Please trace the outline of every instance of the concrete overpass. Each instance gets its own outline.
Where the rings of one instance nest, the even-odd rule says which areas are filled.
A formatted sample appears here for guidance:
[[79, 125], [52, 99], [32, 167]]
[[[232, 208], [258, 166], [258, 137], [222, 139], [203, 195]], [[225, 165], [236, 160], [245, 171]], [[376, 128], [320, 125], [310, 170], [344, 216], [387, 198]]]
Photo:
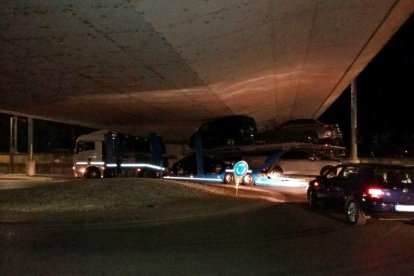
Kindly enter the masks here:
[[135, 133], [155, 131], [170, 139], [187, 138], [201, 122], [214, 117], [233, 114], [246, 114], [254, 117], [262, 129], [289, 119], [319, 117], [351, 83], [414, 11], [414, 0], [380, 0], [376, 1], [344, 0], [269, 0], [247, 1], [239, 0], [181, 1], [125, 0], [82, 1], [78, 0], [56, 1], [17, 1], [7, 0], [1, 2], [0, 57], [0, 112], [34, 117], [94, 127], [102, 127]]

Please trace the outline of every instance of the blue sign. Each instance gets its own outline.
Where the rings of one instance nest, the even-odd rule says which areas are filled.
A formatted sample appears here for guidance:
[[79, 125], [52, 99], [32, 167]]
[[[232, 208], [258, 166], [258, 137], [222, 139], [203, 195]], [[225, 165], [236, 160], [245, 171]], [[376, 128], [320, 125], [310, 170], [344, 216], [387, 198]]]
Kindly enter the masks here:
[[243, 161], [240, 161], [236, 163], [234, 167], [234, 173], [236, 177], [240, 177], [245, 176], [248, 170], [248, 166], [247, 162]]

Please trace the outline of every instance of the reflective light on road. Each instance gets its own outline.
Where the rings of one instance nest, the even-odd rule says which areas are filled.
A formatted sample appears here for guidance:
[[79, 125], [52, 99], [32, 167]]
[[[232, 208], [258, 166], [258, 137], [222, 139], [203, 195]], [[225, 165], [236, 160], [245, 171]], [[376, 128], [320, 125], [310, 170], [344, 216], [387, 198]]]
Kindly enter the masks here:
[[188, 177], [165, 176], [164, 179], [182, 180], [186, 180], [187, 181], [189, 180], [194, 181], [211, 182], [217, 183], [221, 183], [224, 181], [220, 178], [208, 178], [190, 177], [186, 176]]
[[305, 187], [309, 184], [309, 179], [303, 178], [298, 178], [278, 177], [271, 178], [265, 177], [256, 177], [255, 182], [256, 185], [261, 186], [275, 186], [296, 187]]

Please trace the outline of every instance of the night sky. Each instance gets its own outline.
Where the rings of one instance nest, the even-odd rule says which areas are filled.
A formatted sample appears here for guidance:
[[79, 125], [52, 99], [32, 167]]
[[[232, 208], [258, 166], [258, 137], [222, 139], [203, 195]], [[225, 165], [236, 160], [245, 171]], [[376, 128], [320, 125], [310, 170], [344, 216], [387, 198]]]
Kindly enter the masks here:
[[[384, 47], [357, 78], [357, 103], [359, 151], [362, 155], [369, 155], [374, 148], [380, 146], [381, 150], [376, 150], [375, 155], [401, 155], [401, 151], [408, 150], [407, 154], [414, 157], [414, 101], [411, 97], [414, 93], [414, 14], [411, 17]], [[348, 88], [328, 110], [321, 116], [320, 120], [328, 123], [338, 123], [344, 132], [345, 138], [345, 145], [349, 147], [350, 119], [350, 88]]]

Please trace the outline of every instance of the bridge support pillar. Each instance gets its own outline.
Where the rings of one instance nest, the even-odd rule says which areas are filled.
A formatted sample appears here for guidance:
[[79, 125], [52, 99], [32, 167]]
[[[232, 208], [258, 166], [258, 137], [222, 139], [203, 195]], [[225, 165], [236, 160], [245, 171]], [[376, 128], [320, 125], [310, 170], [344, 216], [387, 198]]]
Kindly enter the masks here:
[[359, 163], [358, 154], [358, 135], [357, 114], [357, 91], [356, 78], [351, 84], [351, 152], [350, 161], [352, 162]]
[[33, 157], [33, 118], [29, 116], [28, 121], [28, 158], [26, 162], [26, 174], [29, 176], [34, 176], [36, 172], [35, 169], [35, 161]]

